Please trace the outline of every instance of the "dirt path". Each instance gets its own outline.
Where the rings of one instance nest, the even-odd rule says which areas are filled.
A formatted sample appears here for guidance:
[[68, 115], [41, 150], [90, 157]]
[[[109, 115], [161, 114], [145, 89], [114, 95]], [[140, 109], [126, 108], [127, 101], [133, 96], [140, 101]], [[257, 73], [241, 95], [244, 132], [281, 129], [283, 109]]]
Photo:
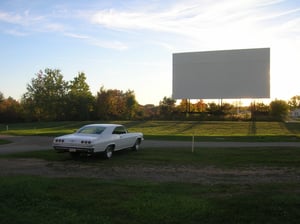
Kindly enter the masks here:
[[41, 136], [16, 136], [0, 135], [0, 139], [10, 140], [8, 141], [12, 142], [8, 144], [4, 144], [0, 145], [0, 154], [8, 154], [18, 152], [35, 151], [44, 150], [48, 150], [52, 148], [51, 143], [52, 145], [53, 137]]
[[161, 182], [180, 182], [191, 183], [214, 184], [244, 184], [271, 183], [300, 182], [300, 169], [268, 167], [255, 167], [244, 169], [222, 169], [214, 167], [179, 166], [157, 165], [147, 165], [113, 166], [109, 167], [101, 165], [88, 165], [79, 161], [50, 162], [48, 161], [37, 159], [0, 159], [0, 176], [7, 175], [27, 175], [51, 177], [70, 177], [93, 178], [97, 178], [107, 180], [126, 179], [150, 181]]

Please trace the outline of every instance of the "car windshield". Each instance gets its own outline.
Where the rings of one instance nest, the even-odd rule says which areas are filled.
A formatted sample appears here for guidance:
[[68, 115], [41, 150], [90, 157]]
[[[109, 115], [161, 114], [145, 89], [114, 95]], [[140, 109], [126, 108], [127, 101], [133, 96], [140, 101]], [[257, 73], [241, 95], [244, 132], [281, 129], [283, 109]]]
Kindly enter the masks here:
[[101, 134], [105, 129], [105, 127], [99, 126], [86, 126], [84, 127], [83, 127], [77, 131], [77, 133], [86, 134]]

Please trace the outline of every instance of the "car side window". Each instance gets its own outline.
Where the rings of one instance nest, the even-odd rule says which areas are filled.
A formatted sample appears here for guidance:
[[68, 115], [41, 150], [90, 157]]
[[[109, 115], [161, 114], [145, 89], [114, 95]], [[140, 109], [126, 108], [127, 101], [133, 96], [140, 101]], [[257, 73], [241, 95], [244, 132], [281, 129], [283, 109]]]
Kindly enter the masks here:
[[125, 128], [121, 126], [119, 126], [115, 128], [112, 134], [125, 134], [126, 132]]

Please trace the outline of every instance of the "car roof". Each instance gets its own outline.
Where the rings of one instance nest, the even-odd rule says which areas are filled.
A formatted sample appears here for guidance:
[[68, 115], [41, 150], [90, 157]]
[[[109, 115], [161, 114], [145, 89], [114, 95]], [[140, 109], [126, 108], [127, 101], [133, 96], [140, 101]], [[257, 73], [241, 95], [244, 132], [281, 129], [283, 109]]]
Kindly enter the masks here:
[[88, 125], [84, 125], [87, 126], [94, 126], [109, 127], [113, 127], [122, 126], [124, 125], [116, 124], [90, 124]]

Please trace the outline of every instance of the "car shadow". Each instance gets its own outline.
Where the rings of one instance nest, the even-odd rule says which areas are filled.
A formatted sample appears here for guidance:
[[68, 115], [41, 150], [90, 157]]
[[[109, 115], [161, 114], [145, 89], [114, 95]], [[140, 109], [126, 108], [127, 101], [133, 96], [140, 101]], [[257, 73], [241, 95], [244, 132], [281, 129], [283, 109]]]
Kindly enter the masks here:
[[106, 157], [102, 154], [104, 153], [96, 153], [89, 155], [85, 153], [83, 153], [75, 157], [74, 157], [70, 155], [69, 156], [67, 160], [72, 161], [89, 162], [95, 162], [113, 160], [127, 155], [130, 153], [136, 153], [135, 151], [130, 148], [126, 149], [120, 150], [119, 151], [115, 151], [114, 150], [113, 155], [110, 159], [104, 158]]

